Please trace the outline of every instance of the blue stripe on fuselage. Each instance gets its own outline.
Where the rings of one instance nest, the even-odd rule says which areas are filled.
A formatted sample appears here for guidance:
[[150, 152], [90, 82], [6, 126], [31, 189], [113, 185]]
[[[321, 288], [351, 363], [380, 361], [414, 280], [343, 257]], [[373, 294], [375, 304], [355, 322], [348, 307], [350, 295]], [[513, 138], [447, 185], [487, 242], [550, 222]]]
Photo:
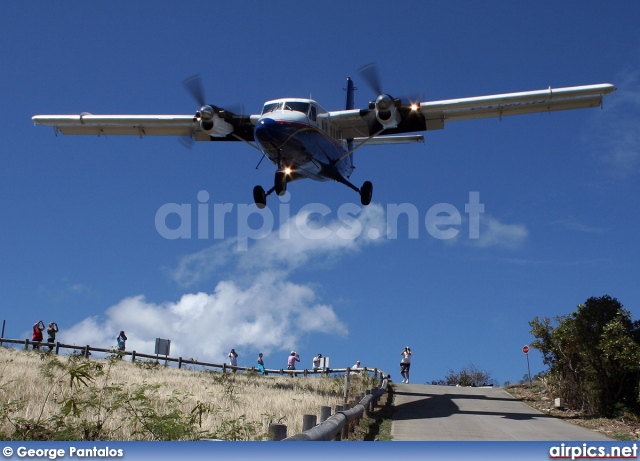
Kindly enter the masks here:
[[350, 156], [335, 164], [346, 153], [340, 144], [315, 127], [301, 122], [289, 120], [276, 120], [266, 117], [257, 122], [254, 132], [255, 139], [266, 156], [273, 162], [292, 169], [302, 176], [318, 180], [336, 179], [337, 174], [347, 178], [351, 171]]

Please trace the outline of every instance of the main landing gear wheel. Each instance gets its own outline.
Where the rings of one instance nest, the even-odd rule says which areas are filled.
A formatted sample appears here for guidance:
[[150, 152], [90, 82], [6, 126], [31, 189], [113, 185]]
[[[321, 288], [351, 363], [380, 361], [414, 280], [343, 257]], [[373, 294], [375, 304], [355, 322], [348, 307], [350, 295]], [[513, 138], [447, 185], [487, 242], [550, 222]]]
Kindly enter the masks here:
[[257, 207], [261, 209], [265, 208], [266, 204], [266, 193], [263, 187], [259, 185], [258, 185], [254, 187], [253, 192], [254, 202], [256, 203]]
[[277, 171], [275, 175], [274, 188], [275, 191], [278, 196], [281, 196], [285, 194], [287, 185], [287, 179], [285, 171]]
[[361, 204], [365, 206], [369, 205], [371, 201], [372, 197], [373, 187], [371, 182], [369, 181], [365, 181], [363, 185], [360, 189], [359, 192], [361, 200]]

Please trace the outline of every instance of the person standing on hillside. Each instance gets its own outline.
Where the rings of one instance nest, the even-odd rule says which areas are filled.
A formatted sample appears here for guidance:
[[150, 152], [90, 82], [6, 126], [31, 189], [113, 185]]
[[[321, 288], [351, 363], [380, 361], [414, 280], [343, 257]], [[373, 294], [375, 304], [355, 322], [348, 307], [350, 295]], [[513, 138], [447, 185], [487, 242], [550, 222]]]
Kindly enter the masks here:
[[320, 366], [322, 358], [322, 354], [318, 352], [317, 356], [314, 357], [312, 361], [312, 367], [314, 371], [321, 367]]
[[59, 331], [57, 323], [53, 322], [50, 322], [47, 330], [48, 338], [47, 340], [49, 344], [49, 351], [50, 353], [53, 349], [57, 332]]
[[267, 373], [265, 369], [265, 367], [263, 359], [263, 354], [261, 351], [258, 356], [257, 362], [259, 371], [262, 375], [266, 375]]
[[291, 353], [288, 359], [287, 369], [290, 370], [295, 370], [295, 362], [300, 362], [300, 360], [299, 356], [295, 351], [291, 351]]
[[411, 358], [412, 353], [409, 347], [405, 347], [405, 349], [400, 353], [403, 357], [400, 364], [400, 373], [403, 378], [403, 383], [409, 383], [409, 374]]
[[127, 338], [128, 339], [124, 331], [122, 330], [116, 338], [117, 342], [117, 347], [118, 351], [124, 352], [125, 350], [125, 346]]
[[234, 374], [237, 371], [235, 367], [237, 367], [237, 361], [238, 353], [232, 348], [229, 354], [228, 354], [230, 366], [234, 367], [233, 370]]
[[[34, 324], [33, 327], [32, 337], [32, 341], [37, 342], [42, 342], [43, 338], [43, 333], [42, 333], [45, 327], [45, 326], [42, 320], [40, 320]], [[40, 348], [40, 344], [35, 344], [35, 342], [32, 346], [33, 351], [34, 350], [39, 350]]]

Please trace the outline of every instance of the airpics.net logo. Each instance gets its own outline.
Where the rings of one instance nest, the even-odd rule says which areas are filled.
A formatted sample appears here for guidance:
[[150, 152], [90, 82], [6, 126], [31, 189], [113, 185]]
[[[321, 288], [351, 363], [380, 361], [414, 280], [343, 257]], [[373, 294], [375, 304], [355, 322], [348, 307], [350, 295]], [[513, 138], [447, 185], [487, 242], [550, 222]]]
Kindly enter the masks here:
[[484, 211], [484, 204], [480, 203], [480, 192], [469, 192], [467, 202], [463, 206], [464, 212], [451, 203], [436, 203], [423, 212], [414, 204], [408, 203], [380, 205], [374, 204], [365, 207], [352, 203], [341, 204], [335, 211], [325, 204], [315, 202], [304, 205], [294, 216], [291, 212], [289, 192], [279, 198], [279, 203], [262, 209], [253, 204], [211, 203], [208, 191], [202, 190], [197, 193], [197, 203], [167, 203], [159, 207], [155, 215], [155, 227], [159, 235], [168, 240], [184, 239], [223, 240], [232, 233], [236, 236], [238, 250], [248, 251], [249, 242], [264, 239], [276, 232], [279, 239], [291, 239], [293, 233], [303, 238], [314, 240], [324, 239], [334, 236], [345, 239], [367, 238], [371, 240], [407, 238], [418, 239], [425, 234], [440, 241], [458, 238], [463, 228], [468, 226], [468, 239], [480, 239], [480, 216]]

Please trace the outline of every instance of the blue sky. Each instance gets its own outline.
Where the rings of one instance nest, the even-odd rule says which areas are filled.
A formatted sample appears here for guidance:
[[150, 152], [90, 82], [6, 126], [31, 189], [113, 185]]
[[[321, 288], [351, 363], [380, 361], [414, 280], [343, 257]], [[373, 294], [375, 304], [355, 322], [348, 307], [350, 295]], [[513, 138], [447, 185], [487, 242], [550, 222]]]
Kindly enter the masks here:
[[[471, 364], [490, 373], [499, 382], [520, 380], [528, 369], [521, 347], [532, 341], [528, 320], [566, 314], [591, 296], [613, 295], [637, 318], [639, 302], [637, 182], [640, 171], [640, 29], [640, 9], [625, 2], [377, 2], [112, 2], [101, 4], [81, 2], [13, 2], [0, 5], [1, 160], [0, 303], [7, 337], [27, 338], [35, 320], [57, 321], [62, 342], [109, 347], [121, 328], [129, 335], [128, 349], [152, 352], [156, 337], [172, 340], [172, 354], [221, 363], [232, 346], [240, 353], [239, 365], [253, 365], [258, 352], [263, 350], [267, 367], [280, 368], [293, 348], [309, 367], [316, 352], [330, 357], [333, 367], [361, 364], [383, 368], [397, 380], [400, 352], [407, 344], [413, 351], [412, 383], [429, 382]], [[253, 186], [272, 184], [274, 168], [252, 149], [240, 143], [198, 143], [190, 150], [171, 138], [54, 136], [53, 129], [31, 124], [35, 114], [191, 114], [198, 108], [180, 82], [191, 74], [202, 74], [208, 102], [258, 114], [264, 101], [281, 97], [312, 97], [329, 111], [343, 108], [347, 75], [354, 77], [358, 108], [375, 97], [356, 73], [359, 66], [376, 61], [384, 90], [394, 95], [420, 94], [425, 101], [598, 83], [614, 83], [619, 90], [605, 98], [604, 108], [451, 123], [443, 130], [425, 133], [425, 144], [362, 148], [355, 155], [354, 183], [374, 182], [373, 204], [361, 211], [357, 194], [340, 184], [303, 181], [291, 184], [285, 201], [269, 197], [273, 224], [267, 228], [251, 208]], [[166, 239], [156, 224], [156, 214], [167, 204], [188, 205], [192, 211], [191, 238]], [[454, 238], [435, 238], [423, 223], [433, 206], [459, 210], [462, 219]], [[475, 193], [483, 205], [478, 239], [470, 238], [466, 205]], [[386, 232], [390, 213], [398, 207], [411, 208], [420, 217], [417, 225], [400, 218], [395, 240]], [[315, 230], [330, 230], [326, 236], [300, 234], [296, 225], [309, 211], [329, 210], [310, 217]], [[358, 226], [346, 226], [339, 216], [341, 207], [356, 208]], [[199, 211], [207, 208], [209, 238], [198, 238]], [[544, 369], [539, 353], [530, 352], [532, 374]], [[247, 226], [272, 231], [257, 239], [247, 237]]]

